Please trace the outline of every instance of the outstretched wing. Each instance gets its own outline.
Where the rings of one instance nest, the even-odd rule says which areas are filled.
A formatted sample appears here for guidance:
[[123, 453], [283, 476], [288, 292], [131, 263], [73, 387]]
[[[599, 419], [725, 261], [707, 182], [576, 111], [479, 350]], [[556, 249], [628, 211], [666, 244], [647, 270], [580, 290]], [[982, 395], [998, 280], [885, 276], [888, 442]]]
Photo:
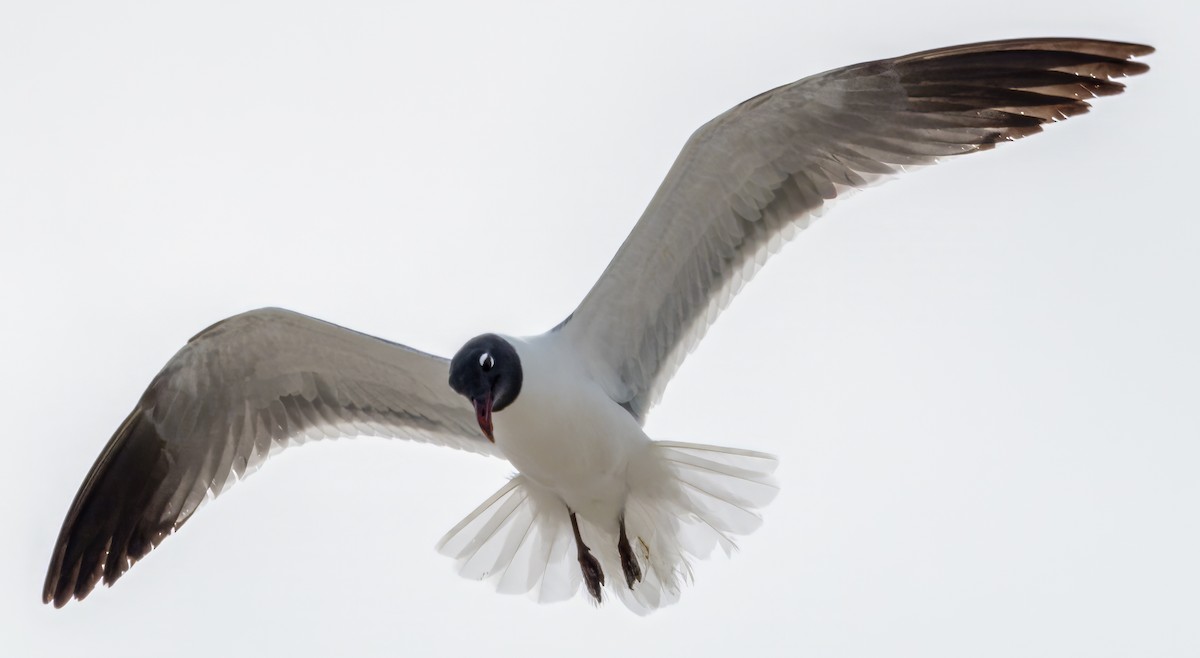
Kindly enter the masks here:
[[990, 42], [939, 49], [837, 69], [771, 90], [748, 100], [712, 120], [692, 135], [643, 215], [598, 281], [560, 329], [585, 358], [610, 395], [641, 420], [659, 397], [668, 380], [737, 291], [781, 245], [839, 195], [866, 186], [912, 166], [933, 164], [941, 157], [979, 151], [1041, 131], [1042, 124], [1087, 112], [1089, 98], [1120, 93], [1124, 86], [1110, 79], [1145, 72], [1148, 66], [1128, 59], [1153, 52], [1148, 46], [1081, 39], [1050, 38]]
[[214, 496], [258, 468], [270, 454], [310, 439], [359, 435], [408, 438], [486, 454], [498, 454], [480, 433], [470, 406], [447, 386], [449, 361], [283, 309], [263, 309], [228, 318], [197, 335], [165, 365], [104, 449], [84, 481], [66, 517], [52, 557], [43, 592], [44, 601], [60, 607], [73, 598], [84, 599], [102, 578], [108, 586], [188, 519], [206, 498]]

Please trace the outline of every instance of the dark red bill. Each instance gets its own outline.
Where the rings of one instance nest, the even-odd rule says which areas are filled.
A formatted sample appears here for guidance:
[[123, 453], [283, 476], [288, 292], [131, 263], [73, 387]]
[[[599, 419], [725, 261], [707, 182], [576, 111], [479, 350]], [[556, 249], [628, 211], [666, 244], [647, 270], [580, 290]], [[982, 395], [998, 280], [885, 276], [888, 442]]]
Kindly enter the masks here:
[[481, 429], [488, 440], [494, 443], [492, 416], [492, 409], [493, 401], [490, 391], [485, 398], [481, 399], [476, 398], [472, 400], [476, 413], [477, 421]]

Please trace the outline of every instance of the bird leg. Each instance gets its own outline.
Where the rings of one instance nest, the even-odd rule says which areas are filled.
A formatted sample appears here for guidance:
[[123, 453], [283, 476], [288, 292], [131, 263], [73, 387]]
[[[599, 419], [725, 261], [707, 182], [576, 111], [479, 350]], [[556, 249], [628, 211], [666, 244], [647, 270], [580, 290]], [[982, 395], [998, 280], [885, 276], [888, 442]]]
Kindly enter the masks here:
[[631, 547], [627, 536], [624, 516], [622, 515], [619, 520], [619, 537], [618, 548], [622, 567], [627, 585], [631, 591], [635, 582], [641, 582], [642, 578], [642, 572], [636, 557]]
[[578, 551], [578, 560], [580, 564], [584, 581], [589, 592], [597, 603], [601, 603], [601, 588], [604, 584], [605, 578], [600, 564], [597, 558], [591, 554], [590, 550], [584, 543], [581, 536], [575, 512], [568, 509]]

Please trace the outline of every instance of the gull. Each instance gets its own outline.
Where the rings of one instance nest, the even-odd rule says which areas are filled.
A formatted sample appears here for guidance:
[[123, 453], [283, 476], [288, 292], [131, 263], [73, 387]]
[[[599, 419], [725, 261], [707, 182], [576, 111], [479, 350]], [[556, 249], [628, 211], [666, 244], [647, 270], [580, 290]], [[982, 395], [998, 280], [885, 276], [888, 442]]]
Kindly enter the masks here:
[[568, 600], [580, 593], [598, 605], [608, 594], [640, 614], [677, 602], [694, 563], [756, 529], [777, 488], [772, 455], [738, 448], [653, 440], [643, 430], [644, 421], [676, 371], [734, 295], [780, 247], [842, 195], [949, 156], [976, 152], [1041, 131], [1044, 124], [1085, 113], [1092, 98], [1121, 93], [1119, 78], [1149, 70], [1133, 58], [1154, 52], [1149, 46], [1076, 38], [1035, 38], [959, 45], [835, 69], [757, 95], [708, 122], [692, 135], [636, 225], [591, 290], [564, 321], [541, 335], [522, 337], [485, 333], [470, 340], [449, 360], [283, 309], [259, 309], [224, 319], [194, 336], [159, 372], [93, 464], [68, 511], [49, 564], [42, 600], [60, 607], [116, 580], [186, 522], [201, 505], [258, 469], [270, 455], [307, 440], [368, 435], [416, 440], [507, 459], [518, 472], [437, 543], [467, 577], [492, 580], [500, 592], [530, 594], [540, 601]]

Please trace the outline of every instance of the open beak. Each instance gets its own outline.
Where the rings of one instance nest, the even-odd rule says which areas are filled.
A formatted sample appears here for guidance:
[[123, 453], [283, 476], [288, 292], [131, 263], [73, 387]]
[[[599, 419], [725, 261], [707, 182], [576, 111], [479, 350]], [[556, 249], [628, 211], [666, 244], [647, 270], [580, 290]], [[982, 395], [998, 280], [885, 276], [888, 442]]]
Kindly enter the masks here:
[[495, 440], [493, 434], [492, 411], [493, 400], [491, 392], [488, 392], [484, 398], [473, 398], [472, 401], [476, 414], [477, 421], [481, 429], [488, 440], [494, 444]]

